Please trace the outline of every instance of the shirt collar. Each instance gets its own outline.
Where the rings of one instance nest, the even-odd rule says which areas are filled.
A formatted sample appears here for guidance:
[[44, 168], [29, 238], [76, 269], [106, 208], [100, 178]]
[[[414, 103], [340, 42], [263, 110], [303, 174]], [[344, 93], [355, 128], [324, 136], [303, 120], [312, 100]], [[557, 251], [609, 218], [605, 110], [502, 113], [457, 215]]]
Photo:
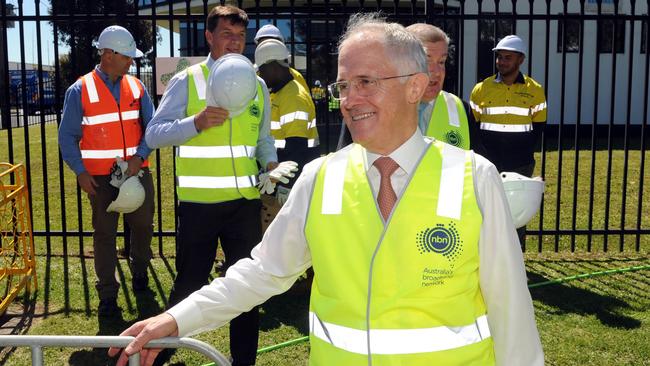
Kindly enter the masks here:
[[[430, 141], [426, 140], [418, 128], [416, 128], [414, 134], [404, 143], [390, 154], [389, 155], [410, 177], [415, 170], [417, 163], [424, 152], [425, 152]], [[366, 150], [367, 156], [367, 169], [370, 169], [376, 159], [382, 156]]]
[[[515, 83], [525, 84], [525, 79], [522, 73], [520, 72], [519, 72], [514, 82]], [[494, 81], [499, 83], [503, 82], [502, 81], [500, 73], [497, 73]]]
[[[100, 77], [104, 83], [108, 84], [109, 83], [113, 84], [110, 80], [108, 74], [107, 74], [101, 69], [100, 65], [96, 65], [95, 70]], [[118, 77], [115, 82], [115, 83], [119, 83], [121, 81], [122, 77], [123, 76], [118, 76]]]

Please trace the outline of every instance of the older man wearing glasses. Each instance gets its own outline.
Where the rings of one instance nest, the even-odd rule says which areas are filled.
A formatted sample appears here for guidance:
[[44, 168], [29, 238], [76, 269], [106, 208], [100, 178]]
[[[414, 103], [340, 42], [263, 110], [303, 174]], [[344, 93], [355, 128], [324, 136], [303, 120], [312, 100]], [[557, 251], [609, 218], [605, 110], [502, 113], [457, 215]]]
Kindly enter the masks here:
[[426, 58], [422, 44], [399, 24], [385, 22], [375, 14], [353, 15], [339, 46], [338, 81], [329, 88], [341, 102], [342, 113], [356, 143], [307, 165], [285, 204], [259, 245], [252, 250], [252, 258], [239, 261], [225, 274], [164, 314], [135, 324], [121, 334], [137, 336], [125, 350], [117, 366], [126, 364], [126, 356], [138, 351], [152, 338], [169, 335], [186, 335], [222, 325], [238, 313], [288, 289], [304, 270], [312, 265], [315, 273], [310, 301], [310, 365], [416, 365], [482, 365], [544, 365], [521, 254], [498, 174], [493, 165], [475, 153], [423, 137], [418, 128], [418, 104], [428, 83]]

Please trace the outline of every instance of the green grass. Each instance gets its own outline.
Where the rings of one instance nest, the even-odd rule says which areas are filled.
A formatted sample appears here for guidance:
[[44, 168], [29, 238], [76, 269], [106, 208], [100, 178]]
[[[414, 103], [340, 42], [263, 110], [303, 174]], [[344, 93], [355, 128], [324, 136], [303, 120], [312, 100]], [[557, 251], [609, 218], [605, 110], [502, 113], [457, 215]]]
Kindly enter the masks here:
[[[548, 365], [650, 365], [650, 282], [648, 270], [598, 277], [532, 289], [538, 324]], [[49, 241], [52, 256], [45, 256], [48, 241], [42, 236], [35, 238], [39, 287], [32, 295], [16, 300], [14, 307], [24, 306], [25, 313], [15, 317], [16, 322], [8, 330], [16, 334], [115, 335], [136, 320], [159, 313], [164, 307], [174, 274], [174, 240], [170, 236], [163, 240], [164, 257], [155, 257], [150, 268], [150, 292], [135, 296], [130, 289], [130, 274], [125, 259], [120, 260], [119, 273], [123, 285], [118, 298], [123, 318], [109, 321], [98, 319], [96, 309], [98, 301], [94, 285], [91, 237], [83, 238], [83, 256], [78, 237], [52, 237]], [[83, 196], [78, 207], [76, 181], [68, 168], [60, 169], [55, 125], [45, 125], [42, 134], [39, 126], [29, 128], [29, 162], [35, 230], [91, 231], [88, 200]], [[635, 251], [635, 236], [624, 236], [623, 253], [619, 253], [618, 235], [609, 236], [609, 253], [603, 254], [603, 236], [593, 236], [592, 253], [587, 253], [587, 239], [583, 236], [576, 237], [576, 253], [571, 253], [571, 236], [563, 235], [558, 238], [559, 254], [553, 253], [555, 237], [546, 234], [542, 239], [542, 255], [535, 252], [539, 243], [536, 236], [529, 236], [526, 260], [530, 283], [592, 271], [650, 264], [650, 235], [640, 237], [640, 252]], [[609, 215], [605, 215], [606, 178], [608, 157], [606, 151], [596, 152], [595, 172], [591, 173], [591, 152], [581, 150], [579, 163], [576, 228], [587, 229], [590, 214], [595, 230], [604, 228], [605, 217], [609, 217], [609, 228], [617, 227], [621, 219], [623, 151], [613, 151]], [[303, 282], [288, 293], [273, 298], [262, 306], [260, 348], [307, 335], [307, 294]], [[559, 212], [556, 208], [558, 193], [558, 152], [548, 152], [545, 169], [547, 185], [544, 204], [543, 228], [571, 229], [572, 225], [574, 151], [562, 154], [562, 168]], [[111, 365], [103, 350], [59, 348], [45, 348], [46, 365]], [[173, 231], [173, 180], [169, 149], [162, 149], [161, 176], [163, 217], [159, 227], [165, 231]], [[627, 228], [635, 228], [638, 203], [640, 153], [631, 150], [626, 191], [625, 222]], [[302, 365], [307, 363], [308, 344], [303, 343], [260, 355], [257, 365]], [[28, 348], [18, 348], [0, 352], [0, 365], [30, 365]], [[227, 327], [197, 336], [227, 354]], [[13, 130], [14, 161], [26, 162], [24, 129]], [[179, 365], [199, 365], [208, 361], [192, 352], [182, 350], [171, 360]], [[647, 212], [650, 199], [650, 153], [646, 153], [642, 208]], [[43, 179], [42, 148], [47, 156], [47, 179]], [[642, 217], [641, 228], [650, 229], [650, 217], [646, 213]], [[3, 147], [0, 151], [0, 161], [8, 161], [8, 150]], [[7, 131], [0, 131], [1, 146], [7, 146]], [[540, 226], [538, 216], [528, 227], [534, 230]], [[588, 187], [591, 175], [597, 179], [593, 191]], [[589, 213], [589, 197], [593, 197], [593, 214]], [[152, 158], [153, 169], [159, 162]], [[62, 173], [64, 182], [62, 190], [60, 182]]]

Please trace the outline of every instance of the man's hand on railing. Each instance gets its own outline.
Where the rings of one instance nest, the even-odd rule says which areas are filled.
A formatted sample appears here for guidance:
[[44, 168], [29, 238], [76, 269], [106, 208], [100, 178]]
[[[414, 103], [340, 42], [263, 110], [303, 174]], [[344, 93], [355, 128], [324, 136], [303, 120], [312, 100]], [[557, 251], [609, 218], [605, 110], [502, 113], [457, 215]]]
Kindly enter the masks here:
[[[170, 315], [164, 312], [160, 315], [143, 320], [134, 324], [121, 333], [120, 336], [134, 336], [135, 338], [121, 353], [115, 366], [123, 366], [127, 365], [129, 356], [134, 354], [140, 352], [140, 364], [143, 366], [151, 366], [161, 349], [154, 349], [142, 348], [151, 340], [169, 336], [178, 336], [178, 328], [175, 319]], [[113, 357], [120, 353], [121, 348], [110, 348], [108, 352], [109, 357]]]

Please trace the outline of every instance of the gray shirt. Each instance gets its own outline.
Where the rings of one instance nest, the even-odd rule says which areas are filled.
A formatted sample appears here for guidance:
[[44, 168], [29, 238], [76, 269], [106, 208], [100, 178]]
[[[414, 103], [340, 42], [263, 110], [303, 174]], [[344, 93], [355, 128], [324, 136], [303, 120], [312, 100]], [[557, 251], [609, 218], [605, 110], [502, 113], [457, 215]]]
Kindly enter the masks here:
[[[169, 82], [156, 112], [147, 127], [145, 136], [148, 147], [157, 148], [173, 145], [179, 146], [199, 134], [194, 124], [194, 115], [186, 117], [186, 111], [188, 100], [188, 82], [187, 73], [185, 70], [176, 74]], [[262, 79], [257, 77], [262, 86], [264, 101], [264, 106], [256, 150], [256, 157], [264, 169], [269, 162], [277, 162], [278, 160], [273, 138], [270, 134], [270, 98], [267, 86]], [[210, 68], [217, 61], [207, 56], [207, 67]]]

